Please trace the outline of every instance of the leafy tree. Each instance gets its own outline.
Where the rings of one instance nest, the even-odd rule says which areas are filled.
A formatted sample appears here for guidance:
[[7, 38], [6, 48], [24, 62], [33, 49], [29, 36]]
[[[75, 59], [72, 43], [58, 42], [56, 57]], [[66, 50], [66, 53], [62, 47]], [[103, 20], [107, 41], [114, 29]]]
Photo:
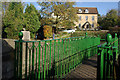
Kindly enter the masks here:
[[31, 37], [34, 38], [36, 32], [40, 27], [40, 23], [39, 19], [38, 12], [34, 6], [35, 5], [30, 4], [30, 7], [28, 4], [27, 7], [25, 10], [25, 16], [24, 14], [25, 18], [25, 26], [24, 26], [26, 30], [30, 31], [31, 33]]
[[52, 28], [53, 27], [46, 25], [42, 28], [44, 28], [44, 36], [47, 38], [52, 37]]
[[22, 3], [20, 2], [13, 2], [9, 3], [9, 4], [7, 8], [6, 7], [5, 13], [3, 19], [3, 26], [4, 28], [3, 29], [6, 34], [7, 34], [7, 38], [18, 38], [18, 34], [20, 31], [21, 29], [22, 31], [23, 25], [23, 11], [24, 7]]
[[120, 26], [120, 16], [118, 16], [118, 26]]
[[106, 26], [104, 26], [104, 21], [103, 23], [105, 16], [104, 15], [100, 16], [102, 15], [98, 14], [98, 25], [104, 27], [105, 30]]
[[78, 20], [78, 17], [76, 13], [78, 11], [72, 6], [75, 5], [75, 2], [43, 2], [38, 4], [41, 6], [40, 14], [41, 12], [41, 21], [42, 25], [46, 25], [47, 24], [48, 25], [55, 26], [57, 29], [61, 27], [70, 28], [74, 26], [75, 25], [74, 22]]
[[56, 20], [56, 22], [55, 22], [57, 29], [59, 27], [72, 28], [74, 27], [72, 26], [75, 26], [74, 22], [77, 21], [78, 21], [78, 17], [76, 13], [78, 11], [72, 6], [75, 5], [75, 2], [66, 2], [60, 3], [61, 2], [57, 3], [57, 4], [53, 6], [54, 11], [53, 11], [55, 15], [56, 17], [57, 15]]
[[53, 12], [52, 5], [53, 7], [53, 2], [38, 2], [38, 3], [41, 7], [41, 8], [39, 12], [41, 16], [40, 17], [40, 21], [42, 26], [47, 25], [52, 25], [52, 22], [53, 18], [51, 18], [52, 10]]
[[118, 15], [117, 14], [117, 10], [113, 9], [109, 11], [106, 15], [105, 21], [108, 23], [106, 26], [113, 27], [117, 25]]
[[107, 16], [98, 16], [98, 21], [99, 25], [103, 27], [103, 29], [109, 29], [109, 27], [113, 27], [117, 25], [118, 25], [118, 19], [117, 10], [113, 9], [112, 9], [105, 15]]

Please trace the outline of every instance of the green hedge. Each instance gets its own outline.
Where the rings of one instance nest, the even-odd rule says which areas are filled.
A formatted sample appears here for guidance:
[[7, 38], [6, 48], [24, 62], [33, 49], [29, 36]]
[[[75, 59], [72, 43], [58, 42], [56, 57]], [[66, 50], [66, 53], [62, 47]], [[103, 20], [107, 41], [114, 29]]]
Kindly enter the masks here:
[[117, 33], [119, 38], [120, 36], [119, 37], [120, 33], [120, 27], [109, 27], [110, 35], [111, 33], [114, 38], [115, 34], [116, 33]]
[[72, 36], [73, 37], [85, 36], [85, 33], [87, 32], [88, 34], [88, 36], [98, 36], [98, 35], [102, 38], [100, 39], [105, 39], [105, 37], [107, 33], [106, 31], [81, 31], [77, 31], [73, 33]]

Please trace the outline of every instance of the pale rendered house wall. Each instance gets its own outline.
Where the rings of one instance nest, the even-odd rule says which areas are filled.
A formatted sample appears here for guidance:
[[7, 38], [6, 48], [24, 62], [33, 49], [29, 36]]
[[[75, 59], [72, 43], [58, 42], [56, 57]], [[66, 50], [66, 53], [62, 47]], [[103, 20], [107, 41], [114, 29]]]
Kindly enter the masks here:
[[[77, 14], [79, 18], [78, 22], [75, 22], [76, 26], [80, 27], [79, 26], [79, 22], [81, 25], [80, 29], [81, 27], [82, 29], [82, 27], [87, 21], [92, 25], [94, 22], [94, 27], [91, 28], [96, 28], [97, 26], [97, 22], [98, 14]], [[86, 16], [88, 16], [88, 20], [86, 20]], [[92, 16], [94, 16], [94, 20], [92, 20]], [[80, 17], [81, 15], [81, 19], [80, 21]], [[86, 28], [86, 27], [87, 26], [83, 27]]]

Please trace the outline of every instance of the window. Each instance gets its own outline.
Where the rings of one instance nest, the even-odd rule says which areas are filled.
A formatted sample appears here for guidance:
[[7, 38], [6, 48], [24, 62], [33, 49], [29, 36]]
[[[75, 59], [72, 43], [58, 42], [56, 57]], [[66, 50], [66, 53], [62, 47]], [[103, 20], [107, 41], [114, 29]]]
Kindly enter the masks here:
[[94, 27], [94, 23], [93, 22], [92, 27]]
[[88, 16], [86, 16], [86, 20], [88, 20]]
[[89, 13], [88, 9], [85, 9], [85, 13]]
[[79, 27], [80, 29], [81, 25], [79, 22]]
[[80, 12], [78, 13], [82, 13], [82, 9], [77, 10]]
[[94, 21], [94, 16], [92, 16], [92, 20]]
[[79, 20], [81, 20], [81, 16], [80, 15]]

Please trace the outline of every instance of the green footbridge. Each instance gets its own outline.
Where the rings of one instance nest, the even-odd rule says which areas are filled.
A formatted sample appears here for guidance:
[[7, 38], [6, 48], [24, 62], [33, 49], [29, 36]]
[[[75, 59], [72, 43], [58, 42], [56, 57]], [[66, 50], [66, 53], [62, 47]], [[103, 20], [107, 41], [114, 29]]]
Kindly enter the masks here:
[[[91, 78], [90, 76], [95, 79], [102, 80], [107, 80], [108, 78], [112, 80], [115, 79], [117, 79], [116, 68], [116, 63], [118, 59], [119, 51], [119, 43], [118, 45], [119, 40], [117, 36], [117, 34], [115, 34], [115, 38], [112, 38], [111, 34], [108, 33], [106, 36], [105, 42], [104, 44], [100, 44], [100, 40], [101, 40], [99, 36], [95, 37], [87, 36], [87, 32], [85, 35], [85, 36], [80, 37], [76, 37], [60, 39], [47, 40], [35, 41], [24, 41], [22, 40], [23, 34], [21, 31], [19, 34], [19, 40], [15, 41], [15, 45], [14, 64], [14, 79], [17, 80], [48, 80], [53, 79], [58, 80], [62, 79], [71, 80], [71, 79], [75, 80], [75, 78], [79, 79], [86, 78]], [[93, 66], [92, 64], [91, 62], [93, 62]], [[89, 66], [92, 65], [93, 67]]]

